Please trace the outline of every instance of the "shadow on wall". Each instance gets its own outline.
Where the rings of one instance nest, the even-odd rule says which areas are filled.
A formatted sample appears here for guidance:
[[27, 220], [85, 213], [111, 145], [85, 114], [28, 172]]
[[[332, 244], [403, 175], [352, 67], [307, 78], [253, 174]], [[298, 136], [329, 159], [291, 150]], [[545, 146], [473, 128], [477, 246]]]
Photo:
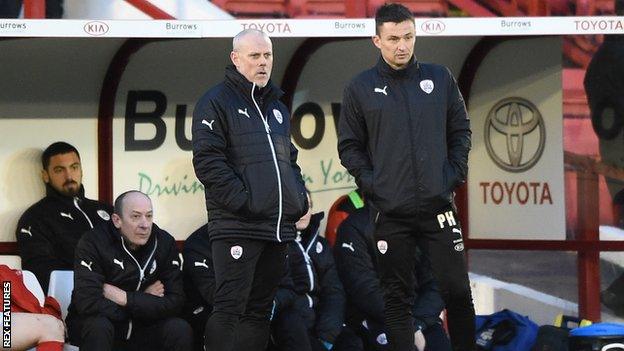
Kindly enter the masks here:
[[[41, 199], [45, 194], [45, 187], [40, 175], [41, 171], [41, 158], [42, 150], [35, 148], [27, 148], [14, 153], [6, 158], [4, 170], [0, 176], [0, 196], [3, 200], [0, 206], [0, 221], [3, 225], [0, 228], [0, 242], [11, 241], [15, 241], [14, 232], [20, 216], [27, 207]], [[25, 208], [23, 204], [27, 204]]]

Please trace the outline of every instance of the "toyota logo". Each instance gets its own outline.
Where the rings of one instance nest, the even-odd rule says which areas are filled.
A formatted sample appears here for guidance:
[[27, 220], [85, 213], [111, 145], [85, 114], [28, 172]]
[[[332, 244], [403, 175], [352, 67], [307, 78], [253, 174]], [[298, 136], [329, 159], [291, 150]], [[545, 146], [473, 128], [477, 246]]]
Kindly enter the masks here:
[[544, 122], [541, 114], [533, 103], [525, 99], [517, 97], [510, 97], [499, 101], [489, 112], [485, 122], [485, 142], [488, 154], [497, 166], [506, 171], [513, 172], [522, 172], [528, 170], [536, 164], [542, 155], [545, 147], [546, 136]]

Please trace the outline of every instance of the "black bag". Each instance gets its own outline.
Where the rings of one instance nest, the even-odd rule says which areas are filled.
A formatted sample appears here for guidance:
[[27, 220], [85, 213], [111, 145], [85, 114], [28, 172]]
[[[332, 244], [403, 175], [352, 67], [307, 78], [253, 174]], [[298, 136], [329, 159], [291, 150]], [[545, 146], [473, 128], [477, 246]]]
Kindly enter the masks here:
[[553, 325], [544, 325], [539, 327], [538, 332], [537, 338], [536, 342], [531, 351], [568, 351], [568, 344], [569, 330], [568, 328], [552, 326]]

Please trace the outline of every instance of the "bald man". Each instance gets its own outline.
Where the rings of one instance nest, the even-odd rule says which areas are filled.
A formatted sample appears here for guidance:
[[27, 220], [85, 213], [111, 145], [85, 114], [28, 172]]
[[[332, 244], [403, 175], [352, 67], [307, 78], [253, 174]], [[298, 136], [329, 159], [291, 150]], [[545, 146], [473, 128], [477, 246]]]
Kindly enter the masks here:
[[181, 264], [174, 238], [153, 223], [152, 203], [148, 196], [138, 191], [130, 191], [120, 195], [115, 201], [113, 214], [110, 222], [96, 227], [83, 235], [77, 246], [74, 267], [74, 288], [67, 321], [70, 342], [84, 350], [99, 351], [118, 349], [131, 350], [161, 350], [174, 351], [192, 350], [192, 332], [189, 323], [175, 316], [181, 311], [184, 301]]
[[300, 168], [296, 165], [297, 151], [290, 139], [290, 115], [285, 105], [278, 100], [284, 93], [270, 81], [273, 62], [272, 42], [267, 35], [257, 30], [246, 30], [235, 36], [230, 57], [233, 65], [226, 67], [224, 81], [212, 88], [202, 96], [195, 108], [193, 118], [193, 163], [196, 175], [204, 186], [208, 218], [207, 235], [210, 241], [216, 281], [213, 311], [205, 327], [205, 348], [211, 351], [231, 350], [236, 338], [236, 350], [263, 350], [267, 344], [272, 303], [278, 284], [285, 272], [286, 244], [295, 238], [295, 222], [306, 213], [308, 205]]

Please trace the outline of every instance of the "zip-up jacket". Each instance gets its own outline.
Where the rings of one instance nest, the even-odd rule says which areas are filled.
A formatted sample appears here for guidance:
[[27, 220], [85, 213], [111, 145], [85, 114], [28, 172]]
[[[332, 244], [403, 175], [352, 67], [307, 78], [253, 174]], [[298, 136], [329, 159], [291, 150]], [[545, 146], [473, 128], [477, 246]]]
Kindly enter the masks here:
[[[185, 315], [195, 315], [205, 311], [209, 312], [212, 311], [216, 281], [212, 257], [211, 246], [209, 238], [207, 225], [203, 225], [189, 236], [185, 241], [183, 251], [183, 262], [184, 290], [186, 294], [186, 300]], [[295, 297], [292, 280], [287, 266], [287, 273], [281, 281], [275, 298], [274, 313], [291, 305]]]
[[76, 197], [67, 197], [60, 194], [50, 186], [46, 185], [47, 196], [27, 209], [18, 222], [16, 230], [16, 237], [22, 268], [33, 272], [42, 286], [43, 290], [47, 291], [51, 270], [72, 270], [73, 262], [75, 248], [83, 233], [102, 223], [109, 221], [112, 207], [106, 204], [85, 198], [83, 186]]
[[[111, 222], [97, 227], [85, 234], [78, 244], [74, 264], [74, 289], [67, 319], [70, 327], [84, 318], [90, 316], [103, 316], [126, 329], [126, 339], [130, 338], [133, 323], [149, 323], [177, 315], [183, 307], [184, 297], [180, 260], [174, 238], [165, 231], [153, 225], [150, 238], [145, 245], [134, 251], [129, 248], [118, 229]], [[103, 297], [103, 286], [104, 282], [113, 285], [127, 292], [127, 305], [122, 307]], [[158, 297], [144, 292], [145, 289], [159, 279], [164, 286], [164, 297]]]
[[[367, 228], [370, 222], [369, 205], [358, 209], [345, 219], [339, 227], [336, 243], [334, 249], [337, 270], [344, 287], [347, 297], [347, 319], [350, 325], [361, 325], [364, 320], [368, 326], [384, 326], [384, 313], [383, 290], [376, 270], [377, 266], [372, 233]], [[412, 311], [415, 326], [422, 329], [434, 324], [440, 323], [439, 314], [444, 308], [444, 303], [436, 284], [428, 261], [417, 259], [416, 270], [416, 297]]]
[[185, 241], [183, 249], [183, 272], [184, 288], [187, 298], [185, 310], [186, 315], [197, 314], [203, 311], [211, 312], [213, 306], [215, 286], [216, 284], [214, 268], [212, 258], [211, 246], [208, 234], [207, 225], [203, 225], [189, 236]]
[[314, 311], [314, 331], [317, 337], [332, 344], [341, 331], [344, 320], [345, 297], [343, 288], [337, 273], [332, 252], [327, 240], [319, 235], [319, 225], [324, 216], [322, 212], [312, 215], [309, 227], [300, 232], [295, 242], [289, 244], [288, 257], [291, 277], [294, 285], [294, 290], [300, 298], [305, 300], [303, 305], [307, 306]]
[[251, 83], [232, 66], [227, 66], [224, 81], [208, 91], [197, 103], [193, 116], [193, 163], [196, 175], [205, 188], [206, 204], [209, 215], [208, 231], [211, 239], [239, 237], [275, 241], [293, 240], [295, 233], [294, 224], [307, 210], [307, 199], [300, 169], [296, 162], [298, 153], [290, 138], [290, 116], [284, 104], [278, 100], [284, 93], [270, 81], [263, 89]]
[[345, 88], [339, 125], [338, 148], [341, 162], [353, 176], [367, 199], [374, 208], [390, 217], [413, 215], [423, 210], [434, 211], [452, 201], [454, 188], [466, 179], [468, 154], [471, 146], [471, 131], [464, 101], [453, 76], [447, 68], [439, 65], [418, 63], [415, 59], [406, 69], [394, 70], [381, 58], [376, 66], [357, 75]]

